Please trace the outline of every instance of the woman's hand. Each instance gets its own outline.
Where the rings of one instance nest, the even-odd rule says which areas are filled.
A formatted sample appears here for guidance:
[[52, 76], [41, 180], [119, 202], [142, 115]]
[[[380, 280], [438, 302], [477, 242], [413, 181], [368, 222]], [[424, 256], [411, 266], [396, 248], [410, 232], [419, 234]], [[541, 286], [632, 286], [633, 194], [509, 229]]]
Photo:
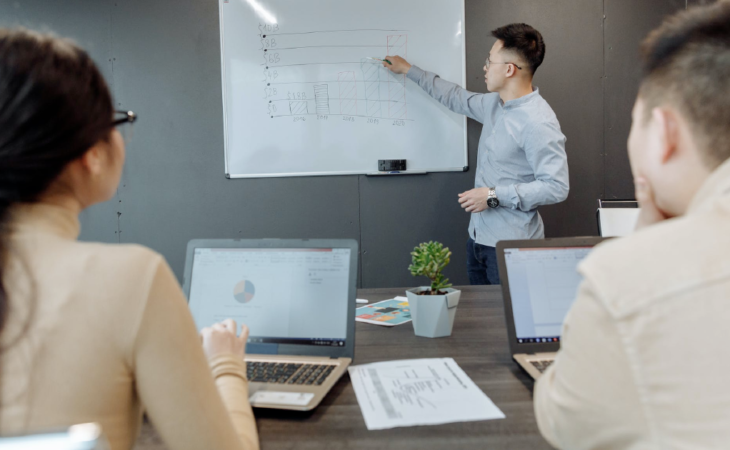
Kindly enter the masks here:
[[245, 348], [249, 333], [248, 327], [244, 324], [241, 325], [241, 331], [239, 336], [236, 332], [237, 328], [236, 322], [231, 319], [227, 319], [222, 322], [217, 323], [201, 330], [202, 343], [204, 352], [209, 360], [217, 356], [224, 354], [231, 354], [243, 358], [245, 355]]

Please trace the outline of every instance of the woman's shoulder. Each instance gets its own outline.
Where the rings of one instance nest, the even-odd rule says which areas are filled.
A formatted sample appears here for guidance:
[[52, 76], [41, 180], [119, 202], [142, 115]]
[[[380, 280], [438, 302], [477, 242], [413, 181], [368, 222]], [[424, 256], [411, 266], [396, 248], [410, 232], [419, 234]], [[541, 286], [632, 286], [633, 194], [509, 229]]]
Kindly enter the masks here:
[[135, 244], [119, 244], [76, 241], [75, 245], [81, 252], [98, 258], [102, 258], [112, 264], [134, 264], [157, 263], [164, 259], [159, 253], [146, 246]]
[[105, 292], [105, 309], [130, 318], [134, 322], [138, 322], [155, 292], [163, 291], [168, 292], [173, 289], [179, 289], [179, 284], [162, 255], [147, 247], [135, 244], [110, 244], [83, 242], [77, 242], [76, 248], [79, 259], [76, 267], [71, 276], [80, 276], [80, 282], [91, 292]]
[[151, 280], [160, 267], [166, 265], [164, 257], [157, 252], [147, 247], [136, 244], [111, 244], [92, 242], [76, 242], [74, 252], [80, 258], [85, 272], [123, 278], [133, 278], [139, 282], [145, 279]]

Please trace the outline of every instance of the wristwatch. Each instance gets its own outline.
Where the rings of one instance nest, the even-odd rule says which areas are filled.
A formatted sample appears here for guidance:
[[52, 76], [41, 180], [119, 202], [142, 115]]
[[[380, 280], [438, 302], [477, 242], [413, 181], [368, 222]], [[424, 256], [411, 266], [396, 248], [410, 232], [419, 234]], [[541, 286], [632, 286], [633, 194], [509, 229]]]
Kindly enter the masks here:
[[490, 208], [495, 208], [499, 207], [500, 204], [498, 199], [497, 198], [496, 193], [496, 189], [494, 188], [489, 188], [487, 202], [487, 206]]

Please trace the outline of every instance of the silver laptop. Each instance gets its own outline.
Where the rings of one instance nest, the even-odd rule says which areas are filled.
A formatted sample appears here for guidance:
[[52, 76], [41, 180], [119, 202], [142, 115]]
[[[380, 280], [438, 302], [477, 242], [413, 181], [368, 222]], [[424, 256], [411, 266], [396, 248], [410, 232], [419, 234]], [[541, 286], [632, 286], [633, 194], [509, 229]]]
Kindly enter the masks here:
[[85, 423], [71, 426], [70, 428], [42, 432], [29, 435], [9, 436], [4, 436], [0, 437], [0, 448], [4, 450], [108, 450], [109, 446], [105, 437], [103, 436], [101, 426], [97, 423]]
[[577, 270], [578, 265], [603, 238], [590, 237], [503, 241], [497, 243], [497, 257], [502, 290], [510, 350], [515, 361], [536, 380], [552, 363], [559, 348], [563, 321], [575, 298], [582, 279]]
[[291, 240], [263, 239], [259, 240], [192, 240], [188, 244], [183, 287], [194, 319], [199, 330], [229, 317], [251, 329], [245, 357], [252, 407], [309, 411], [316, 407], [344, 373], [354, 357], [354, 343], [358, 246], [355, 240]]

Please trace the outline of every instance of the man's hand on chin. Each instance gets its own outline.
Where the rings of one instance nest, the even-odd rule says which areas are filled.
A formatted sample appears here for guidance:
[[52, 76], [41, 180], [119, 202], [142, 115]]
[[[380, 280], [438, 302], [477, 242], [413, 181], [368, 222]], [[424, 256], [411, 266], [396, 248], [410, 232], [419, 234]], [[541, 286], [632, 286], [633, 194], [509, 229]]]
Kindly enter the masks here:
[[638, 230], [657, 223], [671, 218], [657, 207], [651, 187], [646, 179], [642, 177], [635, 178], [635, 194], [641, 210], [637, 222], [635, 229]]

